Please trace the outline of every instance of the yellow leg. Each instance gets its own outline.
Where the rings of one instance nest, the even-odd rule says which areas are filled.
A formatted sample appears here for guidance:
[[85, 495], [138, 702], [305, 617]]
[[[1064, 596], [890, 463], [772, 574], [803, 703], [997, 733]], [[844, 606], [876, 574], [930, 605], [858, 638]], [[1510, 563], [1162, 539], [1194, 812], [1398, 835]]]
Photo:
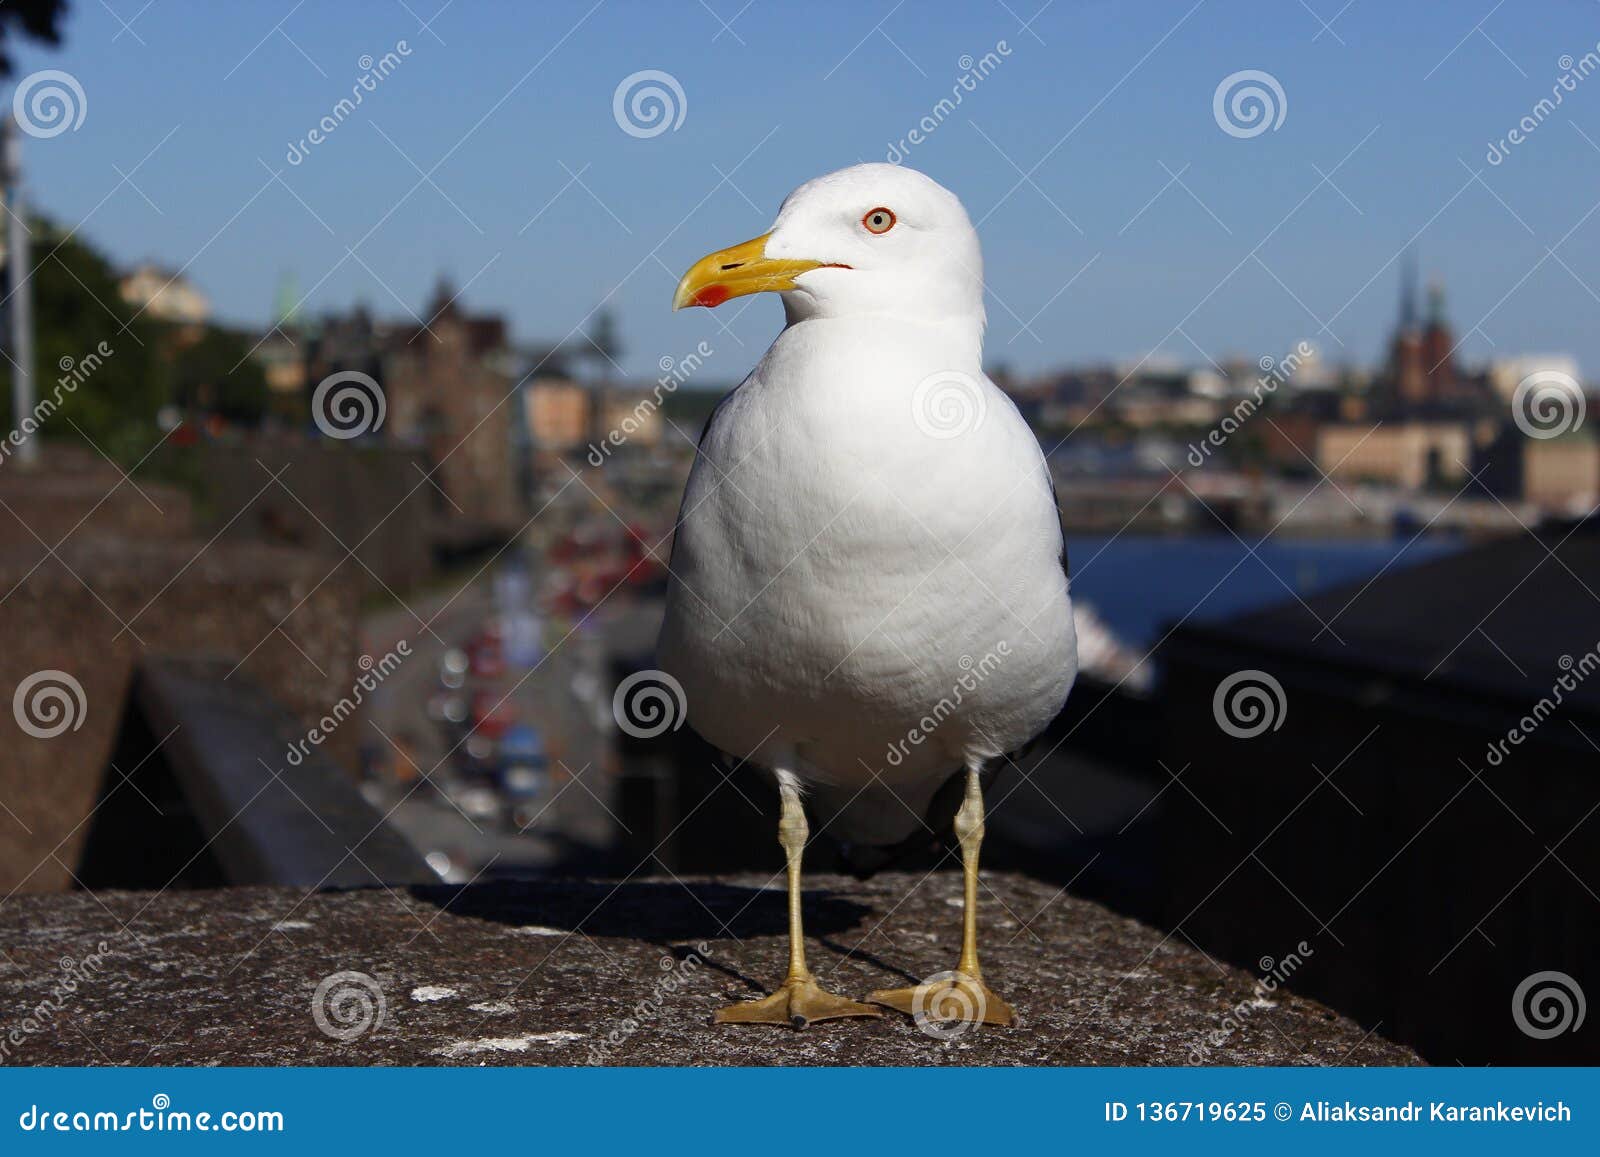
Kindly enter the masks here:
[[802, 1028], [814, 1021], [847, 1017], [881, 1017], [880, 1009], [823, 991], [806, 966], [801, 909], [801, 860], [809, 831], [797, 784], [788, 775], [780, 775], [781, 813], [778, 836], [787, 858], [790, 957], [787, 976], [778, 991], [767, 997], [718, 1009], [713, 1020], [720, 1024], [779, 1024]]
[[911, 1015], [928, 1034], [946, 1038], [957, 1035], [977, 1023], [1007, 1026], [1016, 1023], [1014, 1010], [983, 983], [977, 949], [977, 915], [979, 854], [984, 832], [984, 804], [978, 767], [968, 769], [964, 799], [953, 824], [963, 854], [964, 890], [962, 945], [956, 971], [937, 974], [918, 986], [873, 992], [867, 1000]]

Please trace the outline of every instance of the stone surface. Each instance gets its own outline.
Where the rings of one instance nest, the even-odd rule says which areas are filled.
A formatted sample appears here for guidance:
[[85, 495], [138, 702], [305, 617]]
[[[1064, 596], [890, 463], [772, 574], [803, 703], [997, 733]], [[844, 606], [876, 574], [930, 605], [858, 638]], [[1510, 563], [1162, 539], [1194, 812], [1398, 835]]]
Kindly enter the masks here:
[[255, 541], [320, 551], [331, 556], [328, 565], [354, 551], [347, 567], [365, 592], [379, 595], [407, 591], [431, 577], [434, 563], [428, 528], [443, 498], [423, 480], [428, 458], [420, 449], [407, 445], [326, 445], [297, 437], [250, 436], [243, 445], [207, 441], [185, 446], [165, 445], [154, 460], [176, 475], [203, 479], [204, 504], [195, 531], [203, 539], [219, 533], [226, 542]]
[[[761, 994], [783, 971], [785, 911], [780, 879], [757, 875], [717, 880], [560, 881], [314, 893], [278, 888], [15, 897], [0, 906], [0, 1060], [12, 1064], [402, 1064], [713, 1065], [1418, 1064], [1416, 1056], [1307, 999], [1255, 990], [1252, 977], [1148, 928], [1026, 877], [995, 875], [984, 877], [982, 930], [986, 979], [1023, 1017], [1016, 1029], [978, 1027], [947, 1040], [933, 1038], [903, 1016], [821, 1023], [807, 1028], [711, 1025], [717, 1006]], [[807, 881], [806, 912], [810, 965], [824, 985], [856, 997], [951, 968], [958, 950], [960, 877], [887, 874], [863, 883], [832, 876]], [[361, 995], [372, 1005], [381, 995], [382, 1015], [346, 1041], [319, 1029], [361, 1029]]]
[[[356, 670], [355, 620], [360, 590], [350, 564], [340, 569], [338, 559], [296, 548], [188, 539], [75, 537], [41, 562], [35, 540], [12, 537], [0, 540], [0, 704], [0, 748], [0, 893], [53, 891], [70, 887], [90, 814], [107, 774], [136, 664], [144, 654], [201, 656], [226, 660], [308, 727], [350, 690]], [[73, 727], [44, 737], [24, 731], [13, 692], [40, 671], [64, 671], [83, 689], [82, 710], [72, 707]], [[359, 728], [344, 727], [322, 749], [332, 757], [352, 766]], [[26, 713], [32, 722], [55, 724], [59, 717]], [[146, 753], [140, 752], [120, 770], [127, 773]], [[54, 675], [39, 686], [63, 686]]]
[[13, 461], [0, 461], [0, 522], [9, 551], [27, 558], [30, 566], [70, 540], [76, 541], [109, 535], [136, 537], [141, 540], [178, 538], [192, 531], [192, 502], [187, 494], [173, 486], [141, 477], [134, 488], [117, 469], [85, 449], [76, 455], [67, 447], [49, 446], [41, 467], [23, 470]]

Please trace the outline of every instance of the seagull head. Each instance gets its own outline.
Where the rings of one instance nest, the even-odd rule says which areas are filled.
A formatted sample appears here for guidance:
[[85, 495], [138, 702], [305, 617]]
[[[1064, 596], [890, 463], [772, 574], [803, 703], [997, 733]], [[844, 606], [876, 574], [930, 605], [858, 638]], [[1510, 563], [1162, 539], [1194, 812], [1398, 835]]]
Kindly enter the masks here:
[[678, 283], [672, 308], [695, 306], [715, 307], [735, 297], [770, 291], [782, 294], [790, 321], [819, 317], [892, 317], [935, 324], [968, 319], [983, 324], [981, 253], [977, 235], [959, 198], [918, 171], [884, 163], [867, 163], [842, 169], [806, 182], [786, 198], [769, 233], [710, 254], [694, 264]]

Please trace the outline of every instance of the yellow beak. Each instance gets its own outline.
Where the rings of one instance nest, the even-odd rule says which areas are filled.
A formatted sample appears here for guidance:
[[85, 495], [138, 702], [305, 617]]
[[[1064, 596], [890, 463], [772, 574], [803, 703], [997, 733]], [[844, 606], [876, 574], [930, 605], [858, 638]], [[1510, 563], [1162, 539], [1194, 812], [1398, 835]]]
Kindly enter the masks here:
[[803, 273], [824, 266], [823, 262], [799, 259], [775, 259], [764, 256], [768, 234], [726, 249], [711, 253], [694, 264], [680, 280], [673, 298], [673, 310], [694, 306], [716, 307], [731, 298], [769, 291], [780, 292], [795, 289], [794, 279]]

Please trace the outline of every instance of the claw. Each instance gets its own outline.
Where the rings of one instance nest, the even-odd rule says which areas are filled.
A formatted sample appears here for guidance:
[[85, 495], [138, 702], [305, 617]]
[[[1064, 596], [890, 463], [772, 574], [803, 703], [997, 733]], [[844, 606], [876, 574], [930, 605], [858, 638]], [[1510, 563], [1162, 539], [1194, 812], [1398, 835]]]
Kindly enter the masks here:
[[789, 979], [773, 994], [757, 1000], [737, 1003], [717, 1010], [713, 1021], [718, 1024], [776, 1024], [801, 1029], [816, 1021], [853, 1017], [879, 1017], [883, 1014], [878, 1008], [830, 993], [820, 988], [812, 977]]
[[950, 1035], [952, 1025], [956, 1032], [965, 1031], [958, 1026], [985, 1024], [1009, 1027], [1016, 1023], [1016, 1014], [1012, 1007], [977, 978], [957, 972], [939, 973], [919, 986], [875, 991], [868, 996], [869, 1001], [898, 1011], [914, 1018], [919, 1026], [937, 1036]]

